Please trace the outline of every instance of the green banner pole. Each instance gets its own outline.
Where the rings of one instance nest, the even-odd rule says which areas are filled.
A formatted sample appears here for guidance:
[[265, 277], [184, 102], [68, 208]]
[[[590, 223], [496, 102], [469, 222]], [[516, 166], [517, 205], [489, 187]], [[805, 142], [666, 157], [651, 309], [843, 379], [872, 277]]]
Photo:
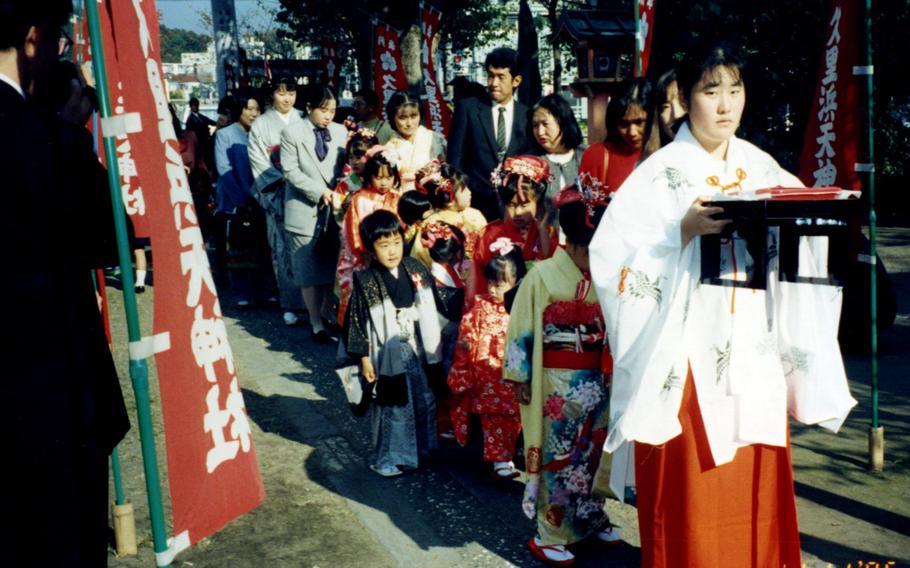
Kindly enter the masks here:
[[869, 468], [875, 471], [882, 471], [884, 467], [884, 433], [879, 421], [878, 354], [877, 309], [877, 216], [875, 210], [875, 186], [873, 120], [873, 99], [874, 89], [873, 78], [872, 35], [872, 0], [863, 1], [862, 35], [864, 48], [862, 73], [865, 77], [865, 142], [866, 154], [864, 162], [867, 173], [867, 190], [869, 201], [870, 261], [870, 294], [870, 342], [871, 350], [870, 373], [872, 416], [869, 432]]
[[[130, 356], [129, 371], [136, 400], [141, 444], [156, 563], [161, 568], [169, 568], [170, 563], [162, 560], [162, 553], [167, 552], [167, 542], [150, 405], [147, 364], [146, 360]], [[102, 132], [114, 217], [121, 273], [121, 279], [129, 342], [139, 342], [141, 336], [130, 250], [128, 244], [126, 217], [120, 194], [120, 178], [114, 137]], [[102, 120], [112, 115], [104, 58], [104, 51], [101, 35], [97, 2], [88, 0], [85, 3], [85, 14], [88, 22], [90, 41], [92, 49], [92, 63]]]
[[118, 448], [115, 447], [111, 454], [111, 467], [113, 476], [115, 495], [115, 503], [118, 505], [122, 505], [126, 502], [122, 481], [122, 473]]

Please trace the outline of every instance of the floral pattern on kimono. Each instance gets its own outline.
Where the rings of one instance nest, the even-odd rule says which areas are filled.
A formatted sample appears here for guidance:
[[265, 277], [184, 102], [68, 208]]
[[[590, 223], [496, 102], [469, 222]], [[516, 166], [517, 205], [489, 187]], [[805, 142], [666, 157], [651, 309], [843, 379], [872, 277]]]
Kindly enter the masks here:
[[[336, 219], [341, 226], [345, 215], [351, 203], [351, 199], [355, 193], [361, 189], [363, 185], [362, 179], [355, 172], [351, 171], [335, 186], [334, 192], [340, 196], [341, 200], [341, 208], [335, 213]], [[346, 170], [350, 169], [348, 166]]]
[[519, 405], [512, 385], [504, 380], [502, 375], [505, 341], [509, 317], [503, 303], [486, 294], [478, 297], [470, 311], [463, 317], [458, 335], [452, 367], [448, 375], [448, 383], [459, 402], [451, 411], [454, 432], [460, 445], [467, 445], [471, 413], [480, 415], [484, 434], [484, 460], [489, 461], [510, 461], [514, 453], [517, 436], [521, 429]]
[[537, 520], [538, 532], [543, 544], [572, 544], [608, 527], [610, 521], [603, 510], [604, 498], [592, 496], [594, 478], [599, 466], [608, 421], [609, 395], [600, 363], [604, 342], [604, 325], [593, 288], [564, 250], [558, 248], [552, 258], [536, 263], [521, 283], [513, 305], [508, 329], [504, 373], [504, 379], [530, 384], [531, 404], [521, 406], [528, 479], [522, 505], [526, 515]]
[[397, 213], [397, 205], [400, 197], [398, 193], [392, 191], [382, 194], [370, 188], [363, 188], [350, 196], [348, 200], [349, 204], [341, 228], [342, 240], [337, 269], [337, 282], [339, 290], [339, 308], [336, 316], [339, 325], [343, 325], [345, 315], [353, 284], [353, 273], [368, 266], [369, 260], [367, 252], [364, 248], [360, 236], [359, 229], [361, 221], [370, 214], [378, 210], [382, 209]]

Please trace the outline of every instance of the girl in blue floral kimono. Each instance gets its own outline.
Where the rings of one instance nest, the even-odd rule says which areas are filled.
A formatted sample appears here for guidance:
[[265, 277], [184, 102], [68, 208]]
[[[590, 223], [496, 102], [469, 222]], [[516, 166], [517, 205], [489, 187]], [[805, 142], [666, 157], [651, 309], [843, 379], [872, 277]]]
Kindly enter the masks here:
[[597, 180], [585, 175], [561, 191], [554, 200], [567, 241], [566, 247], [557, 249], [552, 258], [537, 263], [524, 278], [512, 307], [506, 345], [504, 378], [514, 382], [521, 408], [528, 478], [522, 507], [528, 517], [537, 520], [537, 535], [528, 543], [534, 555], [550, 565], [567, 566], [574, 562], [574, 556], [566, 547], [591, 536], [608, 543], [619, 541], [618, 530], [613, 528], [603, 508], [604, 499], [593, 496], [592, 491], [608, 423], [608, 401], [609, 362], [604, 364], [605, 326], [590, 278], [587, 246], [606, 205], [606, 194]]

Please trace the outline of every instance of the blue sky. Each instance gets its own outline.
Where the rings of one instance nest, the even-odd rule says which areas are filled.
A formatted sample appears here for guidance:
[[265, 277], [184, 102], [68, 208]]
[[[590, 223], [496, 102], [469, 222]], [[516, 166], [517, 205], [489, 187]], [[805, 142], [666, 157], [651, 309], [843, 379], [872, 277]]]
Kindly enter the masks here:
[[[200, 33], [212, 33], [211, 29], [205, 29], [199, 15], [200, 12], [211, 13], [211, 0], [157, 0], [157, 7], [161, 15], [161, 23], [167, 27], [187, 29]], [[279, 6], [278, 0], [235, 0], [238, 21], [245, 23], [256, 29], [265, 29], [274, 25], [268, 16], [268, 10], [277, 10]]]

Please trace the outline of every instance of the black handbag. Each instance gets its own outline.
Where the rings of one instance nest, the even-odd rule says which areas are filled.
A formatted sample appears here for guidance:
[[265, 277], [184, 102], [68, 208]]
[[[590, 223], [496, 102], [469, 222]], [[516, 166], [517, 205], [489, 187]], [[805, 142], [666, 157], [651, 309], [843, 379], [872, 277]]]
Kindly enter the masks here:
[[332, 207], [325, 205], [320, 205], [316, 208], [318, 217], [317, 222], [316, 240], [314, 248], [317, 255], [325, 257], [336, 257], [340, 249], [340, 229], [332, 213]]
[[405, 373], [396, 375], [379, 375], [375, 388], [375, 403], [380, 406], [405, 406], [408, 402], [408, 387]]
[[234, 213], [228, 216], [226, 228], [226, 236], [227, 264], [230, 269], [250, 269], [258, 267], [259, 255], [265, 230], [265, 224], [261, 209], [254, 203], [248, 203], [236, 208]]
[[453, 394], [447, 382], [447, 378], [444, 373], [443, 363], [438, 363], [425, 366], [425, 371], [430, 389], [432, 390], [437, 399], [445, 400], [451, 398]]

